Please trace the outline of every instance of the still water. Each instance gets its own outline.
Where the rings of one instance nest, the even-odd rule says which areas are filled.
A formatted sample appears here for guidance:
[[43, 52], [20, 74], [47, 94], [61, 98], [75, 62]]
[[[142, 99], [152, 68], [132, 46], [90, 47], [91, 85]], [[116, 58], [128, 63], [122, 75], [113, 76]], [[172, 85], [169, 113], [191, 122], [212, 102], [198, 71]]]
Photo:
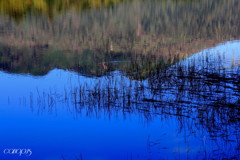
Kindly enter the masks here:
[[[167, 75], [165, 81], [159, 84], [157, 92], [151, 82], [157, 74], [148, 79], [140, 81], [132, 80], [121, 71], [115, 71], [101, 77], [88, 77], [66, 70], [54, 69], [44, 76], [39, 76], [12, 74], [5, 72], [1, 72], [1, 109], [1, 151], [5, 148], [30, 148], [33, 153], [30, 157], [23, 156], [1, 155], [6, 159], [56, 159], [105, 159], [195, 159], [233, 157], [237, 158], [239, 154], [239, 86], [239, 79], [230, 80], [235, 76], [239, 76], [240, 52], [239, 48], [240, 42], [236, 41], [222, 44], [216, 47], [204, 50], [168, 68], [167, 71], [174, 75], [175, 67], [181, 65], [185, 72], [184, 74], [171, 76]], [[179, 76], [190, 76], [189, 69], [192, 64], [196, 65], [198, 76], [186, 79]], [[214, 78], [205, 75], [219, 74], [219, 66], [222, 67], [226, 80], [217, 77], [219, 82], [214, 82]], [[199, 76], [204, 70], [205, 78]], [[208, 62], [204, 61], [204, 57], [209, 57]]]
[[[0, 159], [7, 160], [59, 160], [128, 160], [201, 159], [240, 159], [240, 59], [240, 23], [240, 5], [238, 0], [205, 0], [199, 1], [151, 0], [61, 0], [57, 1], [41, 0], [0, 0]], [[7, 154], [5, 149], [16, 149], [29, 150], [28, 154]]]

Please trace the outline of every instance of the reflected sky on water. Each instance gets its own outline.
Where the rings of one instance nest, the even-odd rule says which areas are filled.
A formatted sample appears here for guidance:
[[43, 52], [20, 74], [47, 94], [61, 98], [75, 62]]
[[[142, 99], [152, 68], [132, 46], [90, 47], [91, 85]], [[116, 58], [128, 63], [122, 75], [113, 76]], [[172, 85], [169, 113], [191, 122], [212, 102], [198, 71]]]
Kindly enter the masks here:
[[[177, 159], [239, 159], [240, 153], [240, 84], [240, 36], [240, 5], [238, 0], [153, 0], [50, 0], [0, 0], [0, 159], [9, 160], [17, 159], [30, 160], [79, 159], [88, 160]], [[24, 155], [7, 155], [2, 152], [7, 148], [31, 149], [32, 155], [28, 157]]]
[[[164, 75], [158, 72], [152, 73], [150, 77], [141, 81], [131, 79], [124, 73], [120, 71], [111, 72], [104, 76], [98, 77], [86, 77], [74, 72], [58, 69], [54, 69], [44, 76], [34, 76], [26, 74], [12, 74], [1, 71], [0, 88], [1, 86], [0, 98], [1, 134], [0, 132], [1, 151], [5, 148], [29, 148], [33, 151], [33, 155], [27, 158], [22, 155], [21, 157], [1, 154], [5, 159], [65, 159], [102, 159], [195, 159], [233, 157], [239, 156], [239, 90], [239, 83], [232, 81], [231, 76], [239, 76], [239, 40], [222, 44], [216, 47], [204, 50], [168, 68]], [[224, 102], [219, 101], [219, 107], [213, 104], [214, 100], [202, 97], [195, 96], [199, 88], [194, 91], [189, 90], [195, 82], [200, 87], [210, 87], [203, 94], [213, 95], [218, 101], [220, 97]], [[224, 87], [214, 90], [218, 85], [223, 83], [233, 88]], [[218, 78], [219, 83], [213, 83], [214, 78]], [[214, 73], [220, 77], [208, 77]], [[156, 80], [160, 83], [156, 92]], [[201, 76], [194, 76], [195, 71]], [[159, 75], [164, 80], [156, 79]], [[204, 56], [209, 57], [207, 63]], [[182, 72], [175, 68], [181, 68]], [[190, 74], [193, 78], [187, 78]], [[207, 82], [213, 82], [209, 86]], [[179, 88], [179, 84], [184, 85]]]

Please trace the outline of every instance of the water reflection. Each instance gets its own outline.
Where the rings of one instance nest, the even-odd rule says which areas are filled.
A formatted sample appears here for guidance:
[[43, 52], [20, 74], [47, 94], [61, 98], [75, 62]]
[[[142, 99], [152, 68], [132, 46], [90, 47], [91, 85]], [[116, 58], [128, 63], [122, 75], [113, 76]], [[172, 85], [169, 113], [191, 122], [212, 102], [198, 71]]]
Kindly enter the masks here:
[[[82, 70], [88, 69], [88, 73], [91, 69], [96, 72], [97, 64], [102, 62], [111, 61], [129, 60], [129, 55], [134, 58], [134, 55], [151, 55], [163, 57], [168, 60], [174, 57], [184, 58], [205, 48], [211, 47], [220, 42], [239, 38], [239, 4], [237, 0], [224, 0], [218, 1], [214, 0], [192, 1], [174, 1], [170, 0], [166, 1], [159, 0], [155, 1], [130, 1], [126, 2], [112, 0], [110, 1], [101, 1], [102, 4], [116, 4], [109, 8], [101, 7], [98, 9], [90, 9], [86, 11], [77, 11], [71, 8], [83, 7], [85, 3], [90, 5], [93, 1], [87, 0], [79, 2], [74, 0], [68, 1], [63, 0], [50, 2], [46, 0], [38, 1], [12, 1], [2, 0], [0, 4], [1, 5], [0, 38], [2, 47], [1, 52], [9, 52], [7, 57], [1, 58], [1, 63], [13, 63], [16, 59], [21, 58], [22, 52], [25, 58], [24, 63], [33, 60], [38, 67], [29, 65], [28, 69], [22, 69], [22, 72], [28, 72], [34, 74], [45, 74], [55, 67], [67, 69], [72, 68], [72, 63], [86, 66]], [[54, 12], [52, 20], [42, 13], [38, 5], [47, 7], [46, 12]], [[20, 16], [24, 16], [18, 24], [12, 20], [11, 15]], [[16, 62], [11, 66], [15, 67], [20, 62]], [[84, 58], [86, 62], [82, 62]], [[59, 13], [54, 13], [60, 10]], [[22, 63], [21, 67], [24, 67]]]
[[[201, 49], [211, 47], [220, 42], [239, 38], [239, 5], [238, 0], [212, 0], [192, 1], [158, 0], [152, 1], [128, 0], [85, 1], [65, 0], [54, 1], [40, 0], [19, 1], [11, 0], [0, 0], [0, 70], [0, 86], [1, 90], [0, 95], [0, 151], [6, 148], [30, 148], [34, 153], [29, 159], [39, 160], [46, 159], [144, 159], [237, 159], [240, 155], [239, 135], [240, 111], [240, 69], [239, 41], [231, 41], [206, 50]], [[0, 159], [25, 159], [26, 157], [0, 154]]]
[[[219, 109], [223, 106], [238, 109], [233, 106], [239, 106], [239, 55], [235, 54], [238, 50], [238, 42], [230, 42], [211, 49], [205, 50], [195, 55], [181, 61], [167, 68], [167, 67], [149, 71], [150, 75], [147, 79], [139, 81], [132, 79], [125, 73], [118, 71], [111, 72], [101, 77], [91, 78], [87, 79], [81, 76], [79, 77], [69, 77], [70, 80], [64, 88], [63, 93], [59, 94], [55, 91], [49, 93], [38, 94], [38, 102], [41, 104], [46, 102], [52, 104], [47, 106], [52, 106], [56, 101], [66, 102], [74, 104], [76, 111], [74, 112], [80, 112], [81, 107], [86, 107], [94, 113], [101, 113], [101, 109], [111, 114], [109, 111], [115, 110], [116, 112], [131, 113], [137, 110], [152, 113], [160, 108], [162, 109], [168, 107], [182, 109], [194, 107], [195, 108], [209, 106], [217, 107]], [[233, 115], [232, 119], [237, 118], [237, 115]], [[179, 116], [184, 116], [184, 112]]]
[[[119, 70], [123, 71], [129, 74], [132, 78], [139, 79], [143, 79], [149, 76], [150, 72], [156, 68], [162, 67], [164, 68], [175, 62], [179, 60], [179, 56], [172, 57], [168, 57], [137, 54], [123, 53], [108, 53], [102, 57], [102, 55], [89, 51], [85, 51], [79, 55], [77, 54], [67, 55], [63, 52], [59, 51], [55, 51], [50, 53], [44, 48], [37, 48], [21, 50], [9, 47], [2, 45], [0, 45], [0, 69], [12, 73], [26, 74], [28, 73], [34, 75], [45, 75], [51, 70], [55, 68], [62, 69], [66, 69], [83, 74], [86, 76], [102, 76], [108, 72]], [[138, 74], [135, 73], [138, 72]]]
[[[188, 58], [178, 62], [168, 67], [152, 70], [148, 78], [140, 81], [132, 79], [126, 73], [119, 71], [109, 72], [105, 76], [97, 77], [87, 77], [71, 72], [56, 69], [50, 72], [47, 76], [38, 78], [21, 76], [16, 78], [24, 83], [32, 82], [21, 90], [17, 87], [20, 93], [10, 93], [2, 97], [4, 101], [10, 94], [9, 103], [14, 103], [18, 102], [22, 106], [30, 106], [30, 112], [24, 115], [32, 113], [44, 118], [48, 117], [70, 117], [74, 119], [96, 127], [96, 121], [108, 121], [110, 124], [103, 126], [105, 136], [116, 135], [120, 128], [125, 127], [119, 133], [123, 134], [126, 133], [131, 137], [140, 134], [144, 141], [134, 138], [133, 146], [124, 150], [124, 154], [116, 153], [121, 157], [118, 159], [124, 159], [132, 157], [132, 159], [146, 159], [146, 157], [154, 159], [161, 158], [175, 158], [179, 157], [180, 159], [193, 158], [205, 159], [210, 158], [218, 159], [227, 158], [237, 159], [239, 155], [239, 131], [240, 99], [239, 80], [240, 76], [239, 63], [240, 58], [239, 53], [239, 41], [224, 43], [223, 44], [211, 49], [204, 50]], [[137, 126], [145, 124], [149, 130], [140, 127], [134, 131], [130, 128], [125, 128], [126, 123], [132, 123]], [[108, 157], [108, 159], [113, 159], [114, 155], [110, 154], [105, 149], [98, 149], [102, 152], [99, 157]], [[85, 137], [91, 147], [100, 142], [98, 140]], [[9, 79], [14, 81], [16, 77], [12, 75], [8, 75], [13, 78], [5, 78], [10, 85], [13, 85]], [[86, 150], [85, 154], [81, 152], [82, 156], [87, 159], [91, 159]], [[86, 126], [82, 126], [80, 130], [87, 130], [92, 134], [95, 130], [88, 130]], [[123, 140], [126, 146], [128, 138], [124, 136], [119, 137], [127, 139]], [[70, 153], [62, 151], [64, 156], [68, 157]], [[121, 123], [125, 123], [121, 125], [113, 127], [114, 123]], [[135, 150], [138, 144], [143, 148]], [[119, 140], [113, 139], [115, 143], [120, 144]], [[88, 152], [91, 151], [97, 154], [96, 151], [89, 148]], [[75, 135], [74, 139], [83, 139]], [[111, 146], [110, 142], [104, 142]], [[115, 128], [110, 130], [109, 126]], [[111, 151], [116, 151], [114, 147]]]

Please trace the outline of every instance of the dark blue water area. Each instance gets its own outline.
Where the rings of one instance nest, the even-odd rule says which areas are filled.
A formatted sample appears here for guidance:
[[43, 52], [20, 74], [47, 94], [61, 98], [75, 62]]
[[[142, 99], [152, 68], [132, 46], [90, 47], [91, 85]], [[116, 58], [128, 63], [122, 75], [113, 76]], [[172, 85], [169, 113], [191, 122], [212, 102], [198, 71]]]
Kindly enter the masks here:
[[[87, 90], [94, 90], [96, 86], [100, 88], [100, 90], [111, 83], [121, 95], [126, 92], [121, 89], [130, 89], [140, 85], [147, 87], [149, 83], [148, 79], [140, 82], [136, 80], [132, 80], [123, 73], [119, 71], [112, 72], [109, 76], [97, 77], [85, 77], [73, 72], [59, 69], [54, 69], [45, 76], [38, 77], [29, 75], [12, 74], [3, 72], [0, 73], [0, 160], [44, 160], [73, 159], [101, 160], [146, 159], [203, 159], [231, 157], [237, 159], [239, 155], [240, 142], [239, 125], [239, 121], [229, 124], [218, 123], [222, 128], [218, 130], [208, 131], [215, 127], [210, 124], [216, 124], [209, 121], [209, 126], [201, 124], [199, 120], [199, 111], [196, 106], [190, 104], [188, 110], [190, 113], [186, 116], [179, 114], [165, 114], [166, 110], [160, 114], [150, 107], [150, 112], [144, 112], [142, 108], [124, 112], [123, 108], [125, 103], [120, 103], [123, 98], [116, 99], [115, 108], [111, 108], [105, 107], [106, 103], [102, 103], [97, 106], [95, 102], [90, 104], [89, 93], [83, 92], [87, 101], [74, 102], [75, 89], [81, 85]], [[224, 53], [230, 49], [236, 60], [233, 67], [231, 54], [224, 54], [226, 62], [231, 62], [232, 69], [237, 69], [240, 48], [239, 41], [223, 44], [215, 48], [203, 51], [197, 54], [214, 53]], [[20, 155], [16, 154], [4, 154], [4, 149], [30, 149], [33, 153], [29, 156], [24, 154]], [[176, 88], [172, 87], [166, 91], [163, 97], [164, 101], [169, 101], [173, 103], [176, 97], [175, 92]], [[146, 89], [141, 100], [154, 97], [152, 92]], [[196, 97], [190, 100], [194, 103], [201, 104]], [[234, 93], [230, 93], [232, 96], [231, 102], [238, 98]], [[151, 105], [151, 104], [143, 101], [139, 107]], [[134, 96], [130, 94], [130, 100], [134, 102]], [[179, 63], [188, 64], [187, 59]], [[224, 67], [228, 67], [229, 63], [224, 63]], [[219, 123], [222, 119], [213, 119]], [[230, 112], [230, 108], [225, 111]], [[131, 104], [130, 108], [134, 106]]]
[[[49, 113], [42, 113], [31, 111], [31, 108], [23, 107], [22, 108], [17, 97], [26, 94], [32, 89], [43, 86], [47, 88], [46, 85], [52, 86], [64, 83], [50, 80], [58, 74], [70, 76], [74, 73], [70, 73], [60, 70], [54, 70], [44, 78], [38, 78], [29, 76], [9, 75], [5, 73], [2, 73], [6, 78], [2, 84], [1, 88], [4, 93], [1, 98], [5, 97], [5, 102], [1, 100], [1, 148], [2, 152], [6, 148], [30, 148], [33, 153], [31, 157], [6, 155], [1, 154], [1, 158], [10, 159], [14, 158], [21, 159], [58, 159], [62, 156], [70, 158], [74, 158], [74, 156], [82, 157], [88, 159], [124, 159], [138, 156], [144, 159], [148, 157], [155, 157], [155, 155], [151, 155], [148, 145], [148, 141], [161, 139], [160, 146], [167, 147], [174, 147], [167, 144], [171, 142], [179, 141], [179, 144], [183, 143], [183, 139], [178, 140], [175, 134], [177, 133], [176, 127], [176, 123], [172, 120], [165, 121], [157, 120], [149, 124], [147, 123], [137, 115], [132, 115], [123, 119], [123, 115], [118, 115], [117, 118], [112, 118], [104, 117], [104, 115], [99, 118], [83, 116], [73, 118], [74, 113], [68, 112], [59, 105], [59, 110]], [[16, 79], [21, 85], [16, 84]], [[164, 156], [166, 156], [167, 152], [164, 152]], [[179, 146], [176, 146], [176, 152]], [[173, 154], [170, 151], [169, 156]], [[10, 93], [12, 97], [8, 97]], [[172, 134], [168, 135], [168, 133], [176, 133]], [[161, 154], [157, 156], [161, 157]], [[159, 135], [164, 135], [160, 137]]]

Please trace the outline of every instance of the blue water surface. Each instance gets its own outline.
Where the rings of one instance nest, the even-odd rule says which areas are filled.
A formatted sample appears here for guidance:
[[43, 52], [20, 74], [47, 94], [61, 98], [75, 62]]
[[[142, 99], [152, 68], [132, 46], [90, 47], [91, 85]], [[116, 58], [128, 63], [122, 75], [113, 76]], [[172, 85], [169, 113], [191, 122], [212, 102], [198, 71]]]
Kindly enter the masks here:
[[[215, 137], [211, 136], [208, 129], [202, 126], [197, 120], [197, 109], [193, 107], [191, 117], [181, 117], [177, 115], [161, 114], [145, 114], [134, 110], [126, 113], [122, 110], [122, 106], [114, 110], [110, 109], [96, 110], [94, 108], [90, 111], [81, 105], [81, 111], [77, 112], [72, 99], [67, 97], [71, 97], [75, 88], [82, 84], [89, 90], [93, 90], [95, 85], [102, 89], [111, 82], [121, 93], [121, 85], [125, 88], [130, 88], [141, 83], [144, 87], [149, 85], [148, 79], [142, 81], [132, 80], [123, 73], [119, 71], [114, 71], [105, 76], [99, 77], [86, 77], [70, 71], [58, 69], [54, 69], [44, 76], [35, 76], [24, 74], [23, 75], [0, 72], [0, 146], [0, 159], [7, 160], [21, 159], [26, 160], [83, 159], [92, 160], [112, 160], [135, 159], [197, 159], [225, 157], [239, 157], [239, 138], [238, 122], [225, 128], [229, 134], [227, 138], [232, 141], [224, 141], [223, 136], [214, 133]], [[184, 65], [188, 65], [190, 60], [194, 58], [197, 59], [204, 54], [210, 54], [213, 56], [218, 53], [224, 58], [224, 66], [229, 70], [239, 65], [240, 41], [235, 41], [222, 44], [214, 48], [208, 49], [198, 53], [178, 63]], [[12, 155], [2, 153], [7, 148], [31, 149], [32, 156], [20, 155]], [[165, 92], [163, 96], [170, 101], [176, 98], [174, 87]], [[146, 97], [153, 97], [153, 93], [148, 90], [144, 90]], [[202, 67], [201, 61], [199, 61], [198, 67]], [[198, 103], [198, 99], [193, 99], [194, 103]], [[232, 64], [233, 58], [235, 66]], [[169, 71], [172, 70], [170, 66]]]

